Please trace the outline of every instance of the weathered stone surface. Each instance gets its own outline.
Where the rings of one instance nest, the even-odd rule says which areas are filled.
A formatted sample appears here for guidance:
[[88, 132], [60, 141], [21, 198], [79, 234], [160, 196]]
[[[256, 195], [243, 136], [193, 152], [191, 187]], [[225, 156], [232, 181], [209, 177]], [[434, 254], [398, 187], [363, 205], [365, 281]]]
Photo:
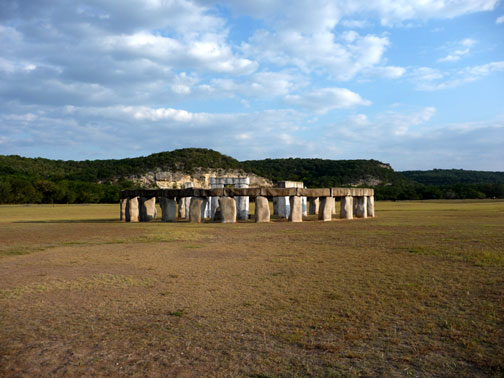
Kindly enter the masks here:
[[210, 203], [211, 197], [204, 197], [203, 200], [202, 207], [201, 209], [202, 213], [201, 215], [202, 219], [209, 218], [210, 218]]
[[370, 217], [375, 217], [374, 199], [374, 196], [370, 196], [368, 197], [367, 198], [367, 216]]
[[120, 201], [120, 221], [126, 221], [126, 211], [127, 203], [128, 199], [126, 198], [121, 198]]
[[320, 200], [319, 210], [318, 217], [319, 220], [327, 221], [331, 221], [332, 217], [332, 205], [331, 198], [333, 197], [321, 197]]
[[201, 215], [201, 211], [203, 200], [202, 198], [196, 197], [192, 197], [190, 202], [189, 221], [195, 223], [201, 223], [202, 219]]
[[129, 222], [139, 222], [140, 215], [139, 212], [139, 197], [133, 197], [128, 199], [127, 203], [126, 214], [126, 221]]
[[367, 218], [367, 197], [363, 196], [364, 197], [354, 197], [354, 202], [358, 203], [357, 204], [354, 208], [354, 215], [359, 218]]
[[341, 198], [340, 207], [340, 218], [345, 219], [353, 219], [353, 197], [351, 196], [346, 196]]
[[328, 188], [316, 188], [312, 189], [302, 188], [298, 188], [297, 190], [297, 194], [301, 196], [304, 196], [309, 198], [322, 197], [327, 197], [331, 196], [331, 190]]
[[297, 189], [295, 188], [261, 188], [260, 194], [261, 196], [270, 197], [283, 197], [287, 196], [288, 197], [297, 195]]
[[330, 197], [331, 206], [332, 210], [332, 214], [336, 214], [337, 213], [336, 208], [336, 201], [334, 197]]
[[224, 188], [223, 190], [224, 196], [228, 196], [232, 197], [237, 196], [253, 196], [251, 197], [259, 196], [261, 193], [261, 188]]
[[256, 197], [255, 202], [255, 222], [261, 223], [262, 222], [269, 222], [270, 220], [270, 210], [268, 200], [266, 197], [258, 196], [260, 197]]
[[171, 198], [160, 197], [160, 204], [162, 212], [162, 221], [165, 222], [171, 222], [176, 220], [177, 210], [177, 204], [175, 199]]
[[154, 220], [156, 217], [156, 197], [149, 198], [141, 197], [140, 198], [139, 202], [140, 212], [140, 221], [143, 222], [148, 222]]
[[277, 215], [281, 218], [289, 218], [290, 213], [291, 209], [290, 204], [290, 197], [274, 197], [276, 198], [277, 208]]
[[319, 210], [319, 198], [317, 197], [309, 197], [308, 199], [309, 203], [309, 207], [308, 212], [310, 215], [314, 215], [318, 214]]
[[301, 197], [295, 196], [291, 196], [289, 200], [290, 204], [290, 211], [289, 218], [288, 218], [290, 222], [302, 222], [302, 202]]
[[186, 198], [184, 197], [179, 197], [177, 201], [178, 209], [178, 214], [179, 218], [186, 218], [186, 203], [185, 205]]
[[307, 216], [308, 214], [307, 197], [303, 196], [301, 197], [302, 215], [303, 216]]
[[220, 197], [219, 200], [221, 217], [222, 219], [221, 223], [235, 223], [237, 218], [237, 214], [236, 203], [235, 199], [230, 197]]
[[247, 220], [248, 218], [249, 206], [249, 197], [247, 196], [235, 196], [234, 199], [236, 203], [237, 213], [237, 219], [240, 220]]

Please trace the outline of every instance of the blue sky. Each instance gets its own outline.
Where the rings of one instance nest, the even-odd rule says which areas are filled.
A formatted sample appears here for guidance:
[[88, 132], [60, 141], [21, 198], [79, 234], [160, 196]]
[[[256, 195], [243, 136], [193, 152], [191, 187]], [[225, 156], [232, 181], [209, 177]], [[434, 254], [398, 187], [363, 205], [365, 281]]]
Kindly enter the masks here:
[[315, 157], [331, 159], [375, 159], [390, 163], [395, 170], [445, 168], [504, 170], [504, 4], [496, 0], [382, 0], [378, 1], [268, 0], [245, 1], [177, 0], [85, 0], [74, 2], [59, 0], [31, 1], [3, 0], [0, 9], [0, 153], [69, 160], [124, 158], [187, 147], [211, 148], [241, 160], [288, 157]]

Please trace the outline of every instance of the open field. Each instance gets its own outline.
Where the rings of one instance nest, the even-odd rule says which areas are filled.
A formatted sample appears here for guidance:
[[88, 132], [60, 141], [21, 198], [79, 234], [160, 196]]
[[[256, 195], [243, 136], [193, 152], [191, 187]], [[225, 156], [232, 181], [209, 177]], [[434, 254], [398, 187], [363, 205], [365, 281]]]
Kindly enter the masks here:
[[377, 218], [349, 221], [288, 223], [280, 220], [272, 223], [205, 224], [119, 223], [119, 205], [27, 206], [0, 206], [0, 376], [248, 376], [257, 377], [350, 376], [504, 376], [504, 201], [428, 201], [424, 202], [376, 202]]

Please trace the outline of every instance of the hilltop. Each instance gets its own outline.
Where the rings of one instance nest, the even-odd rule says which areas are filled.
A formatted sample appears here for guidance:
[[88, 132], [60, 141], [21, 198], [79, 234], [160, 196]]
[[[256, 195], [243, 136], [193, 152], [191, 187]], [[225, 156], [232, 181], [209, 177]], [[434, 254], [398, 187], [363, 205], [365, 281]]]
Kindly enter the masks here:
[[504, 173], [456, 170], [411, 171], [395, 172], [389, 164], [374, 160], [341, 160], [292, 158], [239, 161], [234, 158], [209, 149], [185, 148], [133, 158], [102, 160], [68, 161], [0, 155], [0, 203], [74, 203], [117, 202], [119, 190], [137, 187], [180, 187], [184, 182], [191, 181], [197, 186], [206, 186], [210, 176], [237, 175], [249, 175], [254, 186], [272, 185], [277, 180], [303, 181], [306, 187], [363, 186], [376, 188], [376, 199], [415, 199], [504, 197]]

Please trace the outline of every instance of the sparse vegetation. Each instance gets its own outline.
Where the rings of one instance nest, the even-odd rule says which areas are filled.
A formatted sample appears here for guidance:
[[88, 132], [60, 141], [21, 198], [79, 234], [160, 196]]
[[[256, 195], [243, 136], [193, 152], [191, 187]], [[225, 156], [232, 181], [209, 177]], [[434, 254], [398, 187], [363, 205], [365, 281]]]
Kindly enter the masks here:
[[[350, 221], [254, 224], [249, 222], [235, 224], [145, 223], [118, 223], [118, 205], [26, 206], [0, 206], [0, 376], [108, 376], [123, 375], [150, 376], [249, 376], [264, 377], [319, 376], [419, 376], [496, 377], [504, 375], [504, 206], [504, 201], [430, 201], [376, 202], [378, 218]], [[22, 256], [3, 252], [24, 249]]]

